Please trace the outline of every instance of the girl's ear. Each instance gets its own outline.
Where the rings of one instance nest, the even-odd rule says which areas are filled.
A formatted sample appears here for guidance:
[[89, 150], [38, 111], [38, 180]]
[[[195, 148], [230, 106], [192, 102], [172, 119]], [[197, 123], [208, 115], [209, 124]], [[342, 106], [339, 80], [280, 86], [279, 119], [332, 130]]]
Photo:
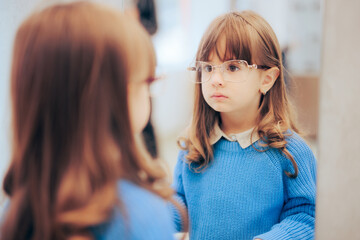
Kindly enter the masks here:
[[272, 67], [264, 72], [262, 76], [261, 83], [259, 91], [263, 94], [265, 95], [271, 88], [274, 84], [278, 77], [280, 73], [280, 70], [276, 67]]

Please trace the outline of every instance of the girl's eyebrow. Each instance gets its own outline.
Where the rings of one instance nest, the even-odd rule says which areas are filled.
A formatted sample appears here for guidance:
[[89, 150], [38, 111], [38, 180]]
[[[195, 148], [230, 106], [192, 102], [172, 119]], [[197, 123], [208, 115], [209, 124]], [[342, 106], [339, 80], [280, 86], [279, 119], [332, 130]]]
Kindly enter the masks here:
[[[230, 59], [224, 59], [224, 61], [223, 61], [220, 59], [219, 59], [221, 63], [220, 64], [221, 64], [227, 61], [235, 60], [239, 60], [241, 59], [232, 58]], [[201, 61], [203, 62], [210, 63], [208, 64], [215, 65], [220, 65], [218, 64], [216, 64], [212, 61], [208, 61], [210, 60], [206, 61]]]
[[[217, 64], [212, 61], [205, 61], [205, 62], [214, 66], [220, 65], [218, 64]], [[221, 62], [220, 64], [222, 64]]]
[[233, 57], [225, 59], [225, 61], [237, 60], [241, 60], [243, 59], [239, 59], [235, 57]]

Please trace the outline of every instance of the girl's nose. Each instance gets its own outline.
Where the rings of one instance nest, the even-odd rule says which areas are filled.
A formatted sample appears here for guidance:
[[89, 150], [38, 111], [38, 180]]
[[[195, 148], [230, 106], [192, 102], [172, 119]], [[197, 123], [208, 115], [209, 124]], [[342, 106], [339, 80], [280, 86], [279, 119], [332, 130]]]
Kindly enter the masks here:
[[212, 74], [211, 77], [210, 81], [212, 85], [216, 87], [221, 86], [223, 86], [225, 82], [223, 77], [223, 73], [222, 73], [221, 69], [215, 69]]

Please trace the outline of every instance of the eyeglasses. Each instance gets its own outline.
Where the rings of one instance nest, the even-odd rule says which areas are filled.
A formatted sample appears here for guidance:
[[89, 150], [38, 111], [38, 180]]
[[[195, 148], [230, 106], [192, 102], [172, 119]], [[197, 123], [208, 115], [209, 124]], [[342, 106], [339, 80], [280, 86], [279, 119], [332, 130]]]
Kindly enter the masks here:
[[246, 75], [244, 75], [248, 70], [255, 69], [269, 69], [270, 67], [262, 65], [257, 65], [255, 64], [249, 65], [246, 60], [229, 60], [231, 61], [226, 61], [219, 65], [213, 65], [207, 62], [199, 61], [195, 61], [195, 66], [186, 68], [191, 72], [200, 73], [200, 77], [194, 75], [191, 80], [196, 83], [203, 83], [208, 82], [211, 78], [217, 67], [222, 72], [224, 81], [235, 82], [242, 82], [246, 80]]

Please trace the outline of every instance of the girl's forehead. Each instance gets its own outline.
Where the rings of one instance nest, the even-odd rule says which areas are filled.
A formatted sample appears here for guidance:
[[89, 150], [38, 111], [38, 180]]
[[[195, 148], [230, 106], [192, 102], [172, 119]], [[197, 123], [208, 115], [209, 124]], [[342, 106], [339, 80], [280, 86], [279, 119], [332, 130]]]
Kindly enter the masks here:
[[218, 39], [211, 50], [210, 51], [208, 57], [208, 61], [212, 62], [215, 61], [221, 61], [223, 62], [228, 60], [232, 60], [236, 59], [236, 57], [235, 46], [232, 46], [232, 44], [229, 44], [229, 42], [225, 34], [222, 34]]
[[223, 34], [222, 34], [215, 43], [213, 47], [210, 51], [208, 58], [209, 61], [214, 61], [218, 59], [222, 60], [224, 55], [225, 55], [226, 49], [226, 36]]

